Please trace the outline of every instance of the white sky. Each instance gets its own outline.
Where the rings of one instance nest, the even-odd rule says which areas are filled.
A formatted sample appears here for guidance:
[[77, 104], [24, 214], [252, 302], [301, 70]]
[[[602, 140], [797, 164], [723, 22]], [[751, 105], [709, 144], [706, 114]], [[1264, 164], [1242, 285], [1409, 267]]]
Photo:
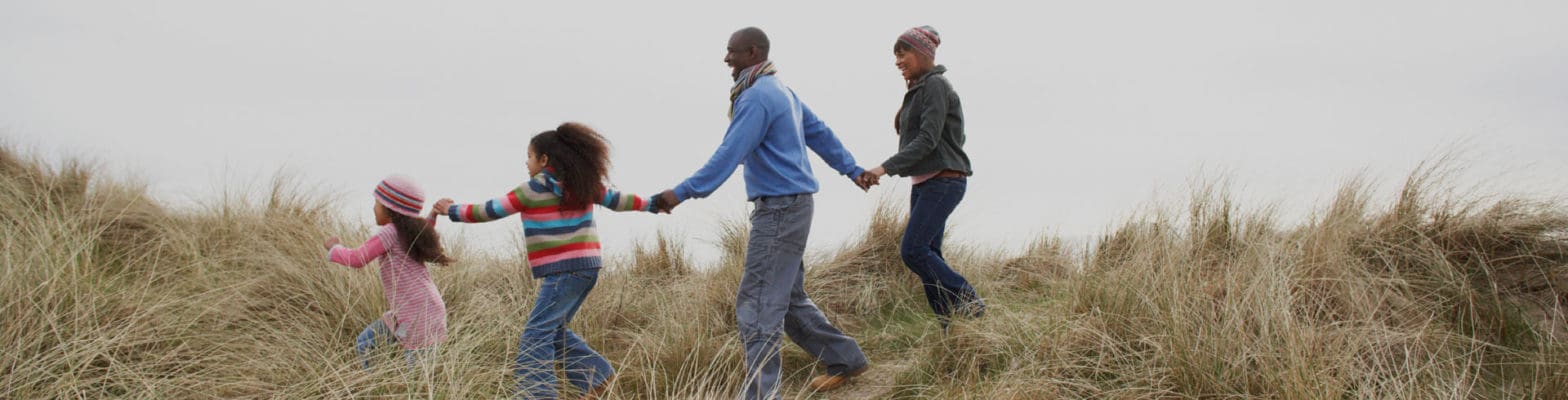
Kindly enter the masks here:
[[[526, 143], [533, 134], [571, 119], [591, 124], [612, 140], [616, 186], [643, 195], [669, 188], [696, 170], [716, 147], [724, 131], [729, 71], [721, 61], [726, 40], [733, 30], [755, 24], [770, 33], [781, 78], [824, 118], [865, 166], [876, 165], [897, 149], [891, 121], [903, 91], [890, 51], [896, 35], [909, 26], [932, 24], [944, 35], [938, 58], [964, 100], [969, 153], [977, 173], [955, 217], [955, 241], [1018, 248], [1042, 232], [1077, 237], [1099, 233], [1154, 199], [1180, 199], [1195, 176], [1226, 176], [1250, 208], [1275, 205], [1288, 216], [1299, 216], [1327, 199], [1342, 180], [1362, 170], [1389, 188], [1419, 162], [1447, 148], [1460, 148], [1476, 179], [1511, 191], [1550, 196], [1568, 195], [1568, 2], [1253, 2], [943, 2], [635, 3], [306, 1], [74, 1], [4, 0], [0, 2], [0, 139], [46, 153], [85, 156], [149, 181], [156, 194], [172, 201], [212, 201], [222, 188], [255, 183], [282, 169], [339, 196], [338, 208], [369, 222], [369, 189], [389, 172], [409, 173], [434, 196], [481, 202], [523, 181]], [[692, 238], [691, 250], [703, 259], [716, 220], [744, 215], [744, 184], [738, 172], [715, 196], [683, 204], [673, 216], [601, 213], [601, 233], [612, 257], [660, 229]], [[818, 160], [814, 166], [822, 184], [811, 245], [818, 250], [832, 249], [865, 226], [863, 214], [881, 200], [907, 201], [908, 180], [891, 181], [866, 196]], [[516, 219], [475, 227], [443, 226], [489, 249], [509, 252]]]

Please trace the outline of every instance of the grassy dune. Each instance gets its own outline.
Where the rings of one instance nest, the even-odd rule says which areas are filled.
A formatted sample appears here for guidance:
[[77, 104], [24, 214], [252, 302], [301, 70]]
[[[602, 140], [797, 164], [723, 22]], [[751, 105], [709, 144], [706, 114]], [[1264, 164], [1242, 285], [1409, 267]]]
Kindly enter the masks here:
[[[1373, 199], [1369, 185], [1351, 181], [1306, 224], [1287, 226], [1266, 212], [1245, 212], [1220, 190], [1196, 190], [1183, 208], [1150, 210], [1106, 234], [1093, 249], [1069, 249], [1061, 240], [1045, 236], [1018, 254], [954, 243], [947, 252], [993, 307], [984, 319], [959, 323], [943, 336], [897, 256], [902, 210], [885, 207], [869, 219], [861, 240], [812, 256], [807, 288], [832, 319], [861, 342], [875, 365], [869, 374], [838, 393], [803, 393], [805, 381], [819, 369], [797, 347], [785, 346], [786, 396], [805, 398], [1479, 398], [1568, 398], [1568, 351], [1563, 309], [1568, 273], [1568, 210], [1559, 204], [1508, 198], [1457, 198], [1442, 190], [1431, 169], [1418, 169], [1393, 199]], [[450, 335], [431, 370], [408, 372], [388, 349], [373, 372], [359, 370], [351, 345], [355, 334], [385, 308], [376, 274], [324, 263], [320, 239], [335, 234], [357, 244], [368, 227], [333, 214], [322, 199], [278, 181], [264, 199], [230, 196], [198, 209], [170, 209], [151, 200], [143, 187], [96, 177], [93, 167], [45, 162], [0, 149], [0, 342], [0, 398], [414, 397], [495, 398], [510, 392], [509, 365], [535, 290], [519, 258], [485, 259], [452, 243], [461, 262], [433, 271], [449, 307]], [[741, 380], [741, 353], [731, 317], [747, 227], [734, 223], [720, 226], [723, 255], [715, 265], [696, 265], [680, 256], [681, 240], [659, 236], [607, 271], [572, 326], [615, 364], [619, 374], [611, 398], [728, 398]]]

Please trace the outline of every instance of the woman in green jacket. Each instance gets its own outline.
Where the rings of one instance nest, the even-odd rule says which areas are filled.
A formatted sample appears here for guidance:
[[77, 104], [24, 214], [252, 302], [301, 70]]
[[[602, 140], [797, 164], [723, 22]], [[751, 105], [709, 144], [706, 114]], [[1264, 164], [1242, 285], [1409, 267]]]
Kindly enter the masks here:
[[934, 64], [935, 51], [940, 43], [940, 36], [930, 25], [908, 29], [898, 39], [894, 47], [896, 66], [900, 70], [908, 88], [901, 108], [895, 119], [895, 127], [899, 135], [899, 151], [887, 160], [862, 176], [862, 185], [875, 184], [882, 175], [908, 176], [912, 179], [911, 208], [900, 250], [902, 260], [922, 281], [927, 301], [945, 328], [954, 315], [971, 318], [983, 315], [985, 304], [967, 280], [950, 266], [942, 255], [941, 244], [947, 220], [965, 194], [968, 176], [972, 175], [970, 160], [964, 150], [963, 114], [958, 96], [945, 76], [946, 67]]

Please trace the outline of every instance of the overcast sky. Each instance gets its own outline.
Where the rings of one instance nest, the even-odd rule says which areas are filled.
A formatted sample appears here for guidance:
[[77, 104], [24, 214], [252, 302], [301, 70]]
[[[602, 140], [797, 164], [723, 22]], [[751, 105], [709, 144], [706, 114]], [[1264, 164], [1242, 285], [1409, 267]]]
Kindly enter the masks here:
[[[1016, 250], [1041, 233], [1078, 237], [1098, 234], [1154, 200], [1182, 199], [1189, 182], [1203, 176], [1226, 176], [1250, 209], [1273, 205], [1290, 218], [1325, 202], [1343, 180], [1361, 171], [1389, 188], [1418, 163], [1452, 147], [1460, 149], [1475, 178], [1506, 190], [1544, 196], [1568, 195], [1568, 2], [1315, 1], [1311, 2], [845, 2], [598, 2], [180, 1], [78, 1], [0, 0], [0, 139], [44, 154], [84, 156], [148, 181], [157, 196], [176, 202], [212, 201], [223, 188], [259, 182], [281, 169], [337, 196], [345, 214], [369, 222], [370, 188], [385, 175], [399, 171], [418, 179], [432, 196], [474, 202], [497, 196], [524, 180], [527, 139], [568, 119], [598, 128], [613, 144], [612, 182], [623, 190], [649, 195], [677, 184], [705, 162], [725, 132], [729, 71], [721, 61], [729, 33], [752, 24], [769, 33], [780, 77], [834, 129], [863, 166], [875, 166], [897, 149], [891, 122], [904, 90], [890, 50], [898, 33], [911, 26], [932, 24], [944, 37], [937, 56], [964, 102], [969, 153], [976, 173], [956, 214], [952, 240]], [[687, 237], [701, 259], [717, 221], [745, 214], [744, 185], [739, 172], [712, 197], [683, 204], [672, 217], [601, 212], [601, 234], [612, 257], [661, 229]], [[817, 250], [833, 249], [864, 227], [864, 215], [880, 200], [907, 203], [908, 180], [887, 180], [868, 196], [816, 159], [814, 166], [822, 186], [811, 244]], [[479, 227], [442, 229], [476, 239], [482, 248], [509, 251], [516, 218]]]

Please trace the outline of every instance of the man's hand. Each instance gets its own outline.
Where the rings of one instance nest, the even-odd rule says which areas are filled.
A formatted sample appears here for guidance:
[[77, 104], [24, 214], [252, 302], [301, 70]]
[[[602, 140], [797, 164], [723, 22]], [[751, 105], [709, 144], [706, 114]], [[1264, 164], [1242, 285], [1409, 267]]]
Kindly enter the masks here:
[[672, 190], [666, 190], [655, 196], [653, 200], [653, 204], [655, 213], [659, 213], [670, 214], [674, 208], [681, 203]]
[[330, 250], [341, 243], [339, 238], [334, 236], [327, 239], [324, 244], [324, 249]]
[[885, 169], [881, 165], [864, 172], [856, 180], [857, 185], [863, 189], [868, 191], [870, 187], [880, 184], [880, 177], [886, 174]]
[[443, 215], [447, 213], [447, 211], [454, 202], [451, 198], [441, 198], [434, 203], [432, 207], [432, 213], [438, 213]]
[[860, 176], [856, 177], [854, 181], [856, 185], [864, 191], [868, 191], [872, 187], [879, 184], [879, 179], [868, 173], [862, 173]]

